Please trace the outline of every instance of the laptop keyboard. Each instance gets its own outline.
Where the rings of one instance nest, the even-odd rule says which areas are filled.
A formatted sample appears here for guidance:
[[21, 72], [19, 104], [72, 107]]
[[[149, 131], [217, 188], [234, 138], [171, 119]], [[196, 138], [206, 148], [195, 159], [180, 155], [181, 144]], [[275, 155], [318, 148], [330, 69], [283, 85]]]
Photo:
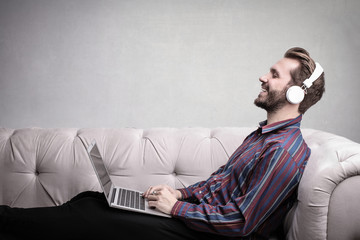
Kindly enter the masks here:
[[[111, 203], [121, 206], [127, 207], [139, 210], [145, 210], [145, 200], [140, 192], [125, 189], [119, 188], [115, 188], [113, 192], [112, 193], [111, 199]], [[115, 194], [119, 193], [118, 194], [118, 195]]]

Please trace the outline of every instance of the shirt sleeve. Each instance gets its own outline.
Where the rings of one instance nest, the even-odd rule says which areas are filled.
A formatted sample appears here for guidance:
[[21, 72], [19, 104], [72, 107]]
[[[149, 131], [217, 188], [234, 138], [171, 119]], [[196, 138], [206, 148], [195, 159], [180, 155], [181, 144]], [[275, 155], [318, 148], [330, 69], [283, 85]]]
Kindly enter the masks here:
[[171, 213], [173, 216], [182, 220], [191, 228], [201, 231], [214, 233], [227, 236], [234, 236], [238, 237], [250, 235], [255, 230], [289, 197], [296, 187], [299, 181], [299, 171], [296, 163], [285, 149], [280, 147], [271, 149], [264, 153], [257, 159], [257, 163], [250, 177], [249, 176], [244, 190], [245, 194], [233, 199], [226, 204], [213, 206], [203, 202], [199, 204], [194, 204], [181, 201], [177, 201], [173, 208]]
[[[210, 177], [205, 181], [201, 181], [187, 187], [186, 188], [178, 189], [181, 193], [182, 195], [182, 199], [187, 199], [192, 197], [194, 192], [196, 189], [205, 185], [215, 176], [223, 171], [226, 165], [222, 165], [224, 166], [219, 167], [216, 171], [212, 173]], [[230, 157], [229, 160], [233, 159], [240, 150], [241, 152], [241, 149], [242, 145], [245, 145], [247, 144], [247, 142], [251, 135], [252, 135], [255, 133], [252, 133], [252, 134], [246, 137], [241, 146], [239, 146]]]
[[200, 187], [204, 186], [208, 182], [210, 181], [212, 177], [223, 171], [225, 165], [224, 165], [220, 167], [220, 168], [210, 175], [210, 176], [207, 180], [198, 182], [185, 188], [178, 189], [176, 189], [180, 191], [182, 195], [182, 199], [187, 199], [192, 197], [195, 190]]

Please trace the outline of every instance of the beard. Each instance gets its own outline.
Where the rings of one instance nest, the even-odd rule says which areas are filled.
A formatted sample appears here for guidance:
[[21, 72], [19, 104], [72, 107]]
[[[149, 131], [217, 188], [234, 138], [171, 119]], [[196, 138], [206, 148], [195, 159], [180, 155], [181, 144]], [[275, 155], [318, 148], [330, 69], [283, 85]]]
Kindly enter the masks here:
[[283, 89], [285, 90], [277, 91], [273, 90], [267, 92], [267, 96], [263, 96], [259, 95], [254, 101], [254, 104], [259, 107], [265, 109], [268, 113], [272, 113], [276, 112], [284, 106], [287, 102], [286, 98], [286, 94], [287, 88]]

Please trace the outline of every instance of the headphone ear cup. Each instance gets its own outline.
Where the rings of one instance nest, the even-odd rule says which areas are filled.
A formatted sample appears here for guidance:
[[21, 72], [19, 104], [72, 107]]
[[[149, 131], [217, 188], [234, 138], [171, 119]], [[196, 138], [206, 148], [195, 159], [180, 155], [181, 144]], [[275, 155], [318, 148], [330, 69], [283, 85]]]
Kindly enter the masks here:
[[297, 86], [292, 86], [287, 90], [286, 95], [287, 101], [291, 103], [292, 104], [297, 104], [301, 103], [304, 98], [304, 91], [301, 87]]

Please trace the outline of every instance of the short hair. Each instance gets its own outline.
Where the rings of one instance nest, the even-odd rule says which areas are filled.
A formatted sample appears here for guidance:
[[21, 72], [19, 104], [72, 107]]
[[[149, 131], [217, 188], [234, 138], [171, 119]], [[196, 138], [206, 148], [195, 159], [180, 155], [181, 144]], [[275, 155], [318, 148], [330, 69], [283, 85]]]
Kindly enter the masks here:
[[[309, 53], [304, 49], [299, 47], [295, 47], [286, 51], [284, 55], [285, 58], [295, 59], [300, 63], [298, 67], [290, 72], [292, 78], [290, 84], [300, 86], [302, 86], [304, 81], [305, 80], [310, 77], [313, 72], [315, 68], [315, 64], [314, 60], [310, 57]], [[299, 113], [303, 114], [312, 106], [320, 100], [322, 96], [325, 91], [325, 78], [323, 72], [316, 81], [314, 81], [312, 86], [307, 89], [307, 94], [305, 94], [304, 100], [300, 103], [299, 108]]]

